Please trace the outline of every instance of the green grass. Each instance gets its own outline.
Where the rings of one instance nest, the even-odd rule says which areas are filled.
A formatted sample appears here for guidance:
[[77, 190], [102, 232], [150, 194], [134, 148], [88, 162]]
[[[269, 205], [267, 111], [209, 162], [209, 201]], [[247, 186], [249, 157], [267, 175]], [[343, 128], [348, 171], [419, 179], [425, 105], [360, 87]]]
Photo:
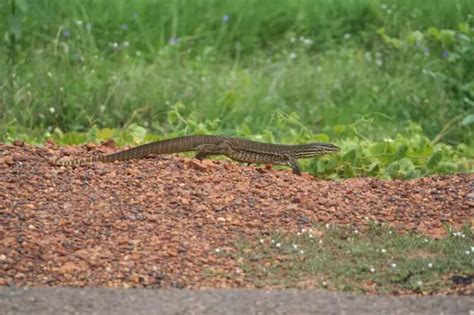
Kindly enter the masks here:
[[[169, 1], [44, 1], [10, 0], [0, 3], [0, 30], [4, 37], [4, 44], [0, 46], [0, 76], [5, 79], [0, 83], [0, 141], [23, 139], [29, 142], [42, 142], [51, 136], [61, 141], [63, 133], [82, 132], [84, 140], [95, 140], [86, 135], [105, 128], [120, 129], [126, 133], [129, 127], [139, 125], [160, 138], [191, 133], [212, 133], [243, 136], [280, 142], [316, 140], [336, 142], [356, 154], [348, 153], [345, 164], [336, 162], [339, 176], [374, 175], [393, 177], [414, 177], [440, 172], [472, 171], [474, 130], [474, 61], [474, 3], [468, 0], [442, 1], [309, 0]], [[331, 161], [307, 163], [306, 170], [331, 173]], [[401, 145], [407, 144], [410, 150], [389, 147], [385, 142], [395, 140]], [[374, 152], [359, 152], [367, 147], [375, 147]], [[416, 146], [429, 147], [420, 155]], [[392, 162], [397, 162], [389, 172], [384, 171]]]
[[416, 293], [441, 293], [457, 287], [450, 278], [454, 275], [472, 277], [474, 248], [472, 246], [474, 239], [471, 229], [467, 228], [462, 232], [450, 233], [446, 238], [434, 239], [422, 235], [412, 234], [400, 234], [378, 225], [373, 225], [367, 231], [359, 232], [353, 229], [341, 227], [335, 228], [320, 227], [306, 230], [298, 235], [286, 234], [276, 234], [270, 237], [266, 236], [254, 242], [243, 242], [238, 244], [238, 252], [234, 255], [240, 266], [246, 279], [258, 287], [327, 289], [332, 290], [389, 294]]

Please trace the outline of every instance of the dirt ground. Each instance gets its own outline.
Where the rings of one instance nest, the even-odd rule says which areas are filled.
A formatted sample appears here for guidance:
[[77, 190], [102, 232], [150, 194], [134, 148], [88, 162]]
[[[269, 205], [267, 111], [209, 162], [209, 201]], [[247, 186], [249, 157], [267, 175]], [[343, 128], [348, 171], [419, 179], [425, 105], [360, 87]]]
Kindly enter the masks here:
[[[229, 255], [217, 254], [216, 249], [230, 253], [235, 252], [235, 242], [279, 231], [297, 231], [317, 223], [348, 224], [363, 229], [369, 220], [387, 223], [400, 230], [416, 231], [435, 237], [445, 235], [444, 224], [458, 229], [464, 224], [473, 224], [474, 190], [474, 174], [436, 176], [407, 181], [400, 180], [386, 181], [370, 178], [360, 178], [341, 181], [320, 180], [307, 174], [296, 176], [289, 170], [267, 170], [228, 161], [199, 161], [179, 156], [151, 157], [139, 160], [109, 164], [99, 163], [77, 167], [56, 167], [47, 163], [50, 158], [65, 156], [71, 158], [116, 151], [113, 145], [92, 145], [64, 148], [49, 144], [43, 147], [34, 147], [19, 142], [14, 145], [0, 145], [0, 286], [65, 286], [175, 288], [240, 288], [253, 287], [235, 272], [238, 263]], [[222, 276], [205, 277], [205, 269]]]

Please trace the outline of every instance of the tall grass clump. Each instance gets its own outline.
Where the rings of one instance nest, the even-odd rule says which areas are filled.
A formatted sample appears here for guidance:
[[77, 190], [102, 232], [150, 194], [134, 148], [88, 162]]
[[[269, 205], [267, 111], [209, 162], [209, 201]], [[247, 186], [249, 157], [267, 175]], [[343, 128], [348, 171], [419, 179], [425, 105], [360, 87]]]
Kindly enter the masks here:
[[[309, 134], [317, 134], [366, 120], [371, 123], [357, 124], [359, 135], [374, 141], [395, 137], [413, 123], [420, 126], [421, 133], [435, 143], [472, 144], [474, 113], [473, 55], [474, 49], [474, 3], [466, 0], [442, 1], [311, 0], [167, 1], [110, 1], [10, 0], [0, 3], [0, 30], [4, 36], [0, 73], [4, 79], [0, 85], [0, 134], [5, 141], [15, 136], [42, 139], [54, 132], [88, 131], [91, 127], [126, 128], [135, 123], [153, 132], [163, 134], [188, 130], [194, 132], [204, 125], [210, 132], [236, 134], [243, 131], [249, 134], [274, 134], [279, 138], [305, 130]], [[276, 117], [298, 117], [291, 130], [282, 130], [276, 122]]]

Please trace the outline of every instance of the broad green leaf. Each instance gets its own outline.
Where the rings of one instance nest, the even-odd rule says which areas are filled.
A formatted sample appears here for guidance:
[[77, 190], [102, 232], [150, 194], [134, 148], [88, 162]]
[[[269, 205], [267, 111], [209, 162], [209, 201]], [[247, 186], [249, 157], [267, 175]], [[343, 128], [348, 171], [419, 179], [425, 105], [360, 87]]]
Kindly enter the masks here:
[[102, 129], [97, 133], [97, 137], [99, 141], [103, 141], [114, 138], [117, 134], [116, 130], [115, 129], [105, 128], [103, 129]]
[[391, 177], [394, 178], [398, 178], [399, 176], [400, 165], [398, 161], [395, 161], [388, 165], [386, 169], [386, 173]]
[[434, 39], [439, 40], [440, 40], [441, 36], [441, 34], [438, 28], [434, 27], [429, 27], [427, 31], [427, 33], [433, 37]]
[[470, 31], [470, 27], [468, 23], [466, 22], [460, 22], [458, 25], [458, 29], [462, 32], [468, 34]]
[[376, 162], [372, 162], [369, 166], [367, 171], [369, 175], [374, 175], [378, 173], [380, 169], [380, 167], [379, 163], [375, 161]]
[[351, 163], [355, 162], [356, 154], [356, 149], [354, 148], [355, 149], [351, 149], [343, 155], [342, 159], [346, 161], [353, 162]]
[[443, 155], [442, 151], [437, 151], [433, 153], [433, 154], [430, 158], [427, 163], [427, 165], [429, 168], [433, 168], [437, 166], [442, 159]]
[[346, 163], [344, 166], [344, 175], [346, 178], [350, 178], [355, 176], [355, 172], [353, 167], [349, 164]]
[[456, 163], [450, 162], [440, 162], [438, 165], [437, 170], [438, 172], [445, 173], [449, 173], [457, 171], [458, 167]]
[[404, 158], [405, 157], [408, 150], [408, 145], [404, 144], [401, 144], [397, 149], [396, 154], [395, 152], [395, 157], [398, 159]]
[[144, 140], [147, 133], [147, 130], [141, 126], [135, 124], [131, 124], [127, 129], [127, 130], [133, 138], [133, 142], [135, 143], [139, 143], [143, 142], [143, 138]]
[[448, 30], [444, 29], [440, 31], [440, 38], [444, 45], [446, 45], [451, 46], [455, 41], [455, 37], [456, 33], [452, 30]]
[[71, 132], [67, 133], [62, 137], [61, 142], [68, 145], [75, 145], [85, 143], [88, 141], [88, 135], [84, 133]]

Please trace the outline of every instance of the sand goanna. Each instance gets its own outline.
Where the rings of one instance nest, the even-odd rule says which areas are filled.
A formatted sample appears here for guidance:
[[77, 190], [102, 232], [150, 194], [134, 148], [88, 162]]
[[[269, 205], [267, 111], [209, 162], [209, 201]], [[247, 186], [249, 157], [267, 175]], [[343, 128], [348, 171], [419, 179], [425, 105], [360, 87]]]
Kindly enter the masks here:
[[297, 160], [303, 158], [309, 158], [318, 155], [337, 152], [341, 149], [333, 144], [323, 143], [313, 143], [293, 145], [264, 143], [240, 138], [223, 136], [209, 135], [190, 135], [146, 144], [114, 153], [95, 156], [87, 158], [72, 160], [58, 160], [52, 161], [52, 164], [66, 166], [79, 165], [96, 162], [111, 162], [142, 158], [150, 154], [167, 154], [194, 151], [196, 151], [195, 158], [200, 160], [212, 155], [223, 155], [236, 161], [248, 163], [279, 164], [285, 164], [291, 167], [294, 174], [301, 174], [300, 167]]

